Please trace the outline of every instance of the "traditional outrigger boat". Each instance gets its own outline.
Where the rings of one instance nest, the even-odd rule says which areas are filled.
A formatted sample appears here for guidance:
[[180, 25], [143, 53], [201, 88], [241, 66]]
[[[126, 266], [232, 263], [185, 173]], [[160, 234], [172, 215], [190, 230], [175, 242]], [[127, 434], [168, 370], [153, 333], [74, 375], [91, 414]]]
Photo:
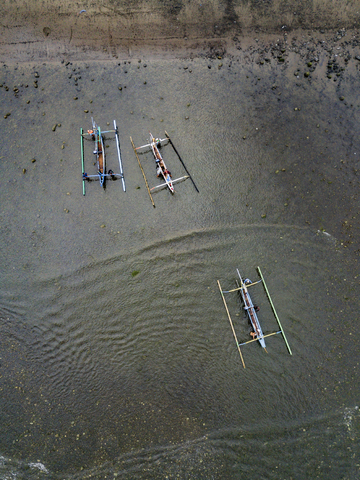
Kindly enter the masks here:
[[[260, 276], [260, 280], [253, 282], [247, 278], [243, 280], [238, 269], [236, 270], [239, 278], [236, 282], [237, 288], [228, 291], [222, 290], [219, 280], [217, 280], [218, 285], [224, 304], [232, 330], [236, 343], [243, 366], [245, 368], [244, 360], [239, 346], [258, 341], [263, 349], [267, 352], [264, 338], [282, 333], [282, 335], [290, 355], [292, 355], [292, 352], [277, 314], [261, 271], [259, 266], [257, 270]], [[261, 282], [262, 282], [273, 312], [279, 326], [280, 330], [264, 335], [259, 321], [257, 315], [258, 307], [253, 304], [249, 293], [248, 288]], [[226, 301], [224, 295], [233, 292], [240, 292], [240, 293], [244, 307], [253, 330], [250, 334], [252, 336], [251, 340], [240, 343], [238, 341], [234, 327]]]
[[[114, 122], [114, 130], [102, 131], [92, 118], [92, 129], [84, 133], [81, 127], [81, 153], [82, 169], [83, 191], [83, 195], [85, 195], [85, 181], [89, 181], [93, 179], [99, 180], [101, 186], [105, 187], [105, 180], [109, 177], [114, 180], [117, 177], [121, 178], [124, 192], [126, 190], [123, 170], [120, 151], [120, 144], [118, 130], [115, 119]], [[111, 170], [106, 171], [106, 158], [104, 142], [104, 134], [108, 133], [114, 133], [116, 142], [120, 173], [115, 173]], [[84, 137], [89, 136], [94, 142], [95, 148], [93, 152], [96, 157], [97, 174], [92, 174], [90, 175], [85, 172], [84, 159]]]
[[[153, 205], [155, 208], [155, 204], [152, 197], [151, 192], [159, 189], [168, 188], [171, 193], [175, 193], [174, 184], [190, 178], [197, 192], [199, 192], [192, 178], [168, 134], [165, 131], [166, 138], [162, 139], [156, 138], [149, 131], [150, 137], [150, 143], [137, 147], [136, 148], [131, 137], [130, 138], [131, 142], [144, 178], [149, 195]], [[162, 178], [164, 182], [150, 189], [138, 155], [138, 150], [150, 148], [154, 157], [156, 165], [156, 172], [158, 177]], [[186, 171], [187, 175], [181, 177], [173, 180], [171, 174], [167, 168], [164, 160], [160, 152], [161, 145], [166, 143], [170, 143]]]

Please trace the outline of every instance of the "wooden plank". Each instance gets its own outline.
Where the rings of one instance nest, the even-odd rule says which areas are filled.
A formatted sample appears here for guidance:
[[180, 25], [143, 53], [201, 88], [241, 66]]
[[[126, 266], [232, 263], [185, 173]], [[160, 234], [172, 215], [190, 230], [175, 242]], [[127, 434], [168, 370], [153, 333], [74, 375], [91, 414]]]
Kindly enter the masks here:
[[165, 134], [170, 143], [178, 157], [183, 166], [185, 170], [192, 182], [197, 192], [199, 193], [199, 191], [193, 179], [185, 165], [180, 155], [174, 145], [167, 132], [165, 130]]
[[218, 285], [224, 304], [228, 317], [231, 327], [236, 343], [239, 353], [244, 369], [245, 367], [246, 369], [244, 361], [237, 338], [235, 330], [233, 324], [227, 305], [225, 298], [223, 294], [219, 280], [217, 280]]
[[280, 321], [278, 316], [271, 298], [263, 276], [259, 266], [258, 265], [257, 269], [260, 276], [262, 280], [263, 285], [269, 301], [275, 317], [276, 319], [282, 334], [283, 338], [285, 342], [290, 355], [292, 355], [292, 353], [291, 349], [289, 345], [283, 329]]
[[150, 198], [153, 206], [155, 209], [155, 204], [146, 178], [145, 173], [142, 166], [138, 155], [134, 144], [131, 136], [130, 139], [135, 153], [139, 164], [139, 166], [142, 172], [143, 176], [148, 192]]

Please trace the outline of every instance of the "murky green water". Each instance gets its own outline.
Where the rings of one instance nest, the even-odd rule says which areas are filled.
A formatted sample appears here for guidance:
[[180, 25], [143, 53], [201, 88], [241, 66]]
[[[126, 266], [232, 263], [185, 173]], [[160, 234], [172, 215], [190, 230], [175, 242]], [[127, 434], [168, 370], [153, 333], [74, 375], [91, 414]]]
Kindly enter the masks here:
[[[171, 60], [132, 59], [131, 63], [59, 64], [2, 67], [1, 103], [6, 119], [1, 118], [2, 140], [1, 167], [1, 391], [0, 472], [3, 478], [288, 478], [355, 478], [359, 474], [358, 343], [356, 325], [359, 310], [358, 243], [358, 199], [359, 111], [355, 69], [346, 71], [339, 87], [320, 75], [327, 57], [320, 58], [317, 78], [294, 77], [292, 68], [272, 62], [257, 66], [239, 54], [239, 58], [219, 59]], [[257, 281], [256, 266], [260, 264], [293, 352], [291, 357], [279, 336], [267, 339], [268, 355], [255, 343], [243, 348], [247, 369], [243, 369], [215, 280], [219, 279], [224, 289], [235, 287], [235, 268]], [[95, 181], [86, 185], [86, 196], [81, 195], [80, 128], [91, 128], [91, 115], [103, 129], [117, 119], [127, 190], [124, 194], [120, 181], [108, 182], [105, 191]], [[168, 131], [200, 190], [198, 194], [189, 180], [175, 186], [175, 196], [164, 190], [154, 194], [155, 210], [151, 205], [129, 137], [138, 145], [147, 143], [149, 130], [157, 137]], [[261, 285], [253, 289], [254, 300], [260, 306], [259, 319], [266, 334], [277, 327]], [[236, 295], [227, 297], [239, 340], [249, 339], [249, 328]], [[186, 173], [169, 145], [161, 150], [174, 179]], [[140, 156], [150, 187], [159, 183], [151, 153]], [[116, 146], [110, 136], [107, 140], [107, 168], [117, 169]], [[95, 174], [91, 142], [85, 142], [86, 171]], [[339, 102], [339, 88], [347, 99]]]

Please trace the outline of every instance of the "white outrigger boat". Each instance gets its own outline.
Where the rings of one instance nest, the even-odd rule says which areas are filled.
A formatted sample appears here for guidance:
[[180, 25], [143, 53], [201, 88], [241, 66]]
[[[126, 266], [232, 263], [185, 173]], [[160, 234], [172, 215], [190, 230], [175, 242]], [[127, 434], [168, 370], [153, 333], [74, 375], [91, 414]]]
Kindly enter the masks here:
[[247, 278], [243, 280], [238, 269], [236, 269], [240, 280], [240, 284], [236, 281], [237, 286], [240, 287], [239, 291], [241, 295], [244, 306], [244, 309], [247, 313], [250, 322], [252, 326], [253, 330], [250, 334], [253, 338], [258, 340], [262, 348], [266, 350], [266, 346], [263, 333], [257, 315], [258, 307], [253, 305], [247, 286], [253, 285], [250, 279]]
[[[265, 341], [265, 337], [273, 336], [281, 333], [291, 356], [292, 353], [284, 332], [272, 301], [263, 276], [259, 267], [256, 267], [260, 276], [260, 280], [253, 282], [248, 278], [243, 280], [238, 269], [237, 272], [239, 278], [236, 282], [237, 288], [228, 291], [222, 290], [219, 280], [217, 282], [224, 304], [232, 330], [236, 343], [243, 366], [245, 368], [244, 360], [239, 346], [258, 341], [263, 349], [267, 352]], [[239, 344], [234, 327], [226, 301], [224, 295], [233, 292], [240, 292], [245, 311], [246, 311], [253, 330], [250, 334], [253, 339]], [[248, 288], [261, 282], [262, 282], [273, 312], [279, 326], [280, 330], [264, 335], [259, 321], [257, 315], [258, 307], [253, 304], [249, 293]]]
[[[115, 119], [114, 122], [114, 130], [102, 131], [92, 118], [92, 129], [84, 133], [81, 127], [81, 155], [82, 169], [83, 191], [83, 195], [85, 195], [85, 181], [89, 181], [93, 179], [99, 180], [100, 186], [105, 187], [105, 180], [109, 177], [114, 180], [116, 177], [120, 177], [122, 181], [123, 190], [126, 190], [123, 170], [120, 151], [120, 144], [118, 130]], [[106, 158], [104, 142], [104, 133], [114, 133], [116, 142], [120, 173], [114, 173], [112, 170], [106, 171]], [[85, 172], [84, 157], [84, 137], [89, 136], [94, 141], [95, 147], [93, 152], [96, 157], [97, 174], [92, 174], [90, 175]]]
[[[199, 192], [193, 180], [180, 156], [166, 131], [165, 134], [166, 138], [162, 139], [156, 138], [149, 131], [150, 137], [150, 143], [137, 147], [136, 148], [130, 136], [130, 139], [146, 184], [150, 198], [154, 207], [155, 205], [151, 193], [156, 190], [167, 188], [173, 194], [175, 193], [174, 184], [190, 178], [197, 192]], [[156, 172], [158, 177], [162, 178], [163, 183], [150, 189], [147, 182], [145, 174], [138, 155], [138, 150], [150, 148], [153, 154], [156, 164]], [[186, 171], [187, 175], [178, 178], [173, 180], [170, 172], [167, 168], [163, 158], [160, 152], [160, 149], [164, 143], [170, 143]]]

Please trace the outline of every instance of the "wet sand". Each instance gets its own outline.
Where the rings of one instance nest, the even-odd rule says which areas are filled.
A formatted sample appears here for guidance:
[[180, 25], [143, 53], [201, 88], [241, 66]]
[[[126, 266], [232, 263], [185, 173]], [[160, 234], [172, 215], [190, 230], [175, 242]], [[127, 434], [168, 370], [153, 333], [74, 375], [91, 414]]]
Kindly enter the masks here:
[[[4, 412], [0, 440], [3, 474], [35, 479], [47, 468], [50, 478], [155, 478], [194, 475], [198, 478], [316, 478], [354, 477], [358, 471], [355, 453], [358, 436], [358, 341], [354, 322], [359, 310], [359, 127], [360, 123], [359, 38], [351, 13], [345, 18], [323, 15], [325, 26], [311, 29], [311, 17], [292, 15], [287, 27], [267, 9], [283, 3], [254, 2], [263, 13], [263, 27], [259, 27], [260, 12], [237, 30], [231, 13], [215, 2], [199, 3], [197, 11], [207, 6], [201, 26], [189, 4], [131, 2], [129, 11], [114, 1], [100, 7], [70, 2], [39, 16], [35, 3], [27, 2], [25, 11], [8, 9], [8, 26], [4, 26], [0, 88], [2, 143], [1, 272], [1, 385]], [[251, 277], [259, 263], [264, 271], [294, 354], [290, 358], [283, 343], [269, 340], [268, 355], [255, 348], [244, 351], [248, 368], [243, 371], [215, 282], [218, 277], [224, 288], [232, 287], [236, 265]], [[129, 139], [130, 134], [137, 145], [147, 140], [149, 128], [157, 136], [168, 130], [200, 189], [199, 195], [188, 181], [177, 185], [175, 196], [163, 191], [155, 195], [156, 209], [151, 206]], [[120, 181], [110, 182], [105, 191], [95, 182], [86, 185], [87, 195], [82, 196], [79, 133], [90, 126], [91, 115], [103, 127], [117, 118], [127, 189], [124, 194]], [[249, 336], [235, 297], [229, 301], [240, 339]], [[266, 330], [271, 328], [270, 311], [259, 291], [254, 292]], [[184, 174], [176, 157], [165, 146], [164, 155], [175, 176]], [[151, 186], [157, 181], [151, 156], [141, 156]], [[116, 168], [114, 141], [107, 139], [109, 168]], [[91, 142], [85, 143], [87, 168], [93, 168]], [[333, 2], [311, 2], [319, 8]], [[329, 444], [337, 454], [328, 459]]]

